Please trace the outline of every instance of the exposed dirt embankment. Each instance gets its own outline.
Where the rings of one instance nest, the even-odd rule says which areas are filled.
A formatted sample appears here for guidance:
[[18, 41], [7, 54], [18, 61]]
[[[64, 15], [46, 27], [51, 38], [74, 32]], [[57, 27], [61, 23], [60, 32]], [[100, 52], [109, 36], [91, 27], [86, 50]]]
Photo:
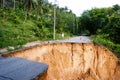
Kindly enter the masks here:
[[24, 50], [15, 52], [8, 54], [3, 55], [4, 57], [13, 56], [25, 58], [29, 60], [33, 60], [39, 62], [43, 62], [49, 65], [49, 67], [46, 75], [41, 79], [44, 80], [120, 80], [120, 68], [119, 66], [117, 57], [112, 54], [114, 53], [111, 52], [106, 48], [102, 46], [98, 46], [91, 43], [87, 44], [69, 43], [54, 43], [52, 44], [48, 44], [40, 46], [38, 46]]

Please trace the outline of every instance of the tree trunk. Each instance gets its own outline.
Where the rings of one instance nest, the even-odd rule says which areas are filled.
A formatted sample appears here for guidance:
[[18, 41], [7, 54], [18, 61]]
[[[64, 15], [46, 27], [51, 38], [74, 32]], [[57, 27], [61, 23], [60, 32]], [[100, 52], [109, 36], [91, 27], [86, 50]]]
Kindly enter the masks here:
[[26, 10], [25, 15], [24, 23], [27, 19], [28, 12]]
[[4, 8], [5, 1], [3, 0], [3, 2], [2, 5], [3, 3], [2, 7]]
[[14, 5], [13, 9], [15, 10], [15, 0], [14, 1]]

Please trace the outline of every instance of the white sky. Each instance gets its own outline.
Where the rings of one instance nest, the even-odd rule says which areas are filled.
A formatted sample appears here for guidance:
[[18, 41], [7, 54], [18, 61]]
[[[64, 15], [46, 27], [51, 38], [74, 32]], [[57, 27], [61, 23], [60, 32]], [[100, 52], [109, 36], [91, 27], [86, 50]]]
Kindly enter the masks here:
[[[110, 7], [116, 4], [119, 4], [120, 6], [120, 0], [56, 0], [58, 1], [58, 5], [61, 7], [63, 7], [67, 6], [67, 8], [73, 10], [71, 11], [77, 15], [77, 16], [81, 16], [79, 15], [83, 13], [83, 11], [88, 10], [89, 10], [96, 7], [97, 8], [106, 7]], [[50, 2], [54, 3], [55, 0], [47, 0]]]

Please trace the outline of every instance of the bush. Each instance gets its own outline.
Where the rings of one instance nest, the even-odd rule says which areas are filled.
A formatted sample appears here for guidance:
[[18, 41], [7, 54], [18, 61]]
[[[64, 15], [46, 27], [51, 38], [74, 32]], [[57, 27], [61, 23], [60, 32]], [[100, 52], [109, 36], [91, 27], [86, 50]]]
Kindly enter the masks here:
[[120, 57], [120, 44], [113, 43], [113, 42], [109, 40], [111, 39], [109, 39], [107, 34], [105, 35], [100, 35], [92, 36], [91, 38], [93, 41], [94, 42], [100, 45], [103, 45], [107, 47], [112, 51], [119, 57]]

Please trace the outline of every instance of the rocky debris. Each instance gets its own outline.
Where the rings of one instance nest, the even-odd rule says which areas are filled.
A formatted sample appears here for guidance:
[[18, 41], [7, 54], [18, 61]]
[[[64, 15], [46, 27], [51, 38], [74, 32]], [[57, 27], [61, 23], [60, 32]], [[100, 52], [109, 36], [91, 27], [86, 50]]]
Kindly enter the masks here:
[[[6, 53], [13, 52], [20, 49], [24, 49], [32, 47], [39, 45], [46, 44], [49, 42], [47, 41], [43, 41], [45, 42], [39, 41], [32, 41], [34, 42], [29, 42], [23, 45], [18, 45], [14, 47], [13, 46], [9, 46], [6, 48], [0, 49], [0, 53], [2, 54]], [[16, 48], [17, 48], [18, 49], [16, 49]]]
[[35, 42], [30, 42], [23, 45], [23, 47], [28, 47], [38, 45], [42, 43], [42, 41], [33, 41]]
[[1, 49], [0, 48], [0, 53], [3, 53], [9, 51], [5, 48]]
[[21, 57], [30, 60], [36, 61], [39, 62], [43, 62], [49, 65], [49, 69], [48, 69], [47, 73], [42, 80], [120, 80], [120, 66], [118, 63], [118, 58], [110, 51], [105, 47], [96, 45], [92, 43], [50, 43], [52, 44], [47, 44], [39, 46], [37, 46], [24, 50], [13, 52], [9, 54], [5, 54], [2, 56], [6, 57], [10, 57], [12, 56]]

